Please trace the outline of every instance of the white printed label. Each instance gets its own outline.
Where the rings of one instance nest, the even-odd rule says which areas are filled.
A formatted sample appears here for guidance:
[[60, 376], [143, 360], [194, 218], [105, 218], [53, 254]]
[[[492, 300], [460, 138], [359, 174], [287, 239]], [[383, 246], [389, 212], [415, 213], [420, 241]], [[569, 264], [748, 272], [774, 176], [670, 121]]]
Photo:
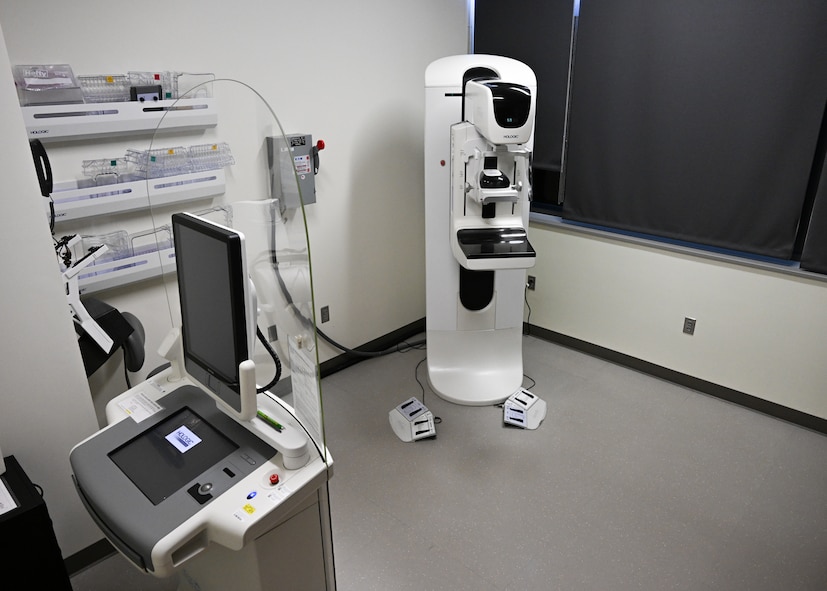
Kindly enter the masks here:
[[294, 156], [294, 162], [296, 170], [299, 175], [304, 174], [309, 174], [311, 171], [310, 156], [305, 155], [303, 156]]
[[[147, 418], [162, 410], [161, 406], [142, 391], [138, 391], [133, 395], [125, 398], [117, 403], [120, 409], [137, 423], [141, 422]], [[156, 384], [149, 382], [152, 385], [158, 388]]]
[[277, 504], [287, 498], [293, 491], [285, 484], [281, 484], [275, 489], [271, 491], [268, 495], [268, 499]]
[[183, 425], [165, 437], [176, 448], [182, 453], [187, 451], [201, 442], [200, 438], [188, 428]]
[[0, 480], [0, 515], [1, 515], [14, 509], [18, 507], [14, 500], [10, 492], [7, 488], [4, 481]]

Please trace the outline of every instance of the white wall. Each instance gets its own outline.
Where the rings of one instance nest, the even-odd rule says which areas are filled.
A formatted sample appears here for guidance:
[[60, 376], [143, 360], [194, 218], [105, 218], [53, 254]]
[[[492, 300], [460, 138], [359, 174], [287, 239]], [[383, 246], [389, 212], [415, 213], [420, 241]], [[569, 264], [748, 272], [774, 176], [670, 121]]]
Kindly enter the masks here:
[[[590, 236], [575, 229], [532, 223], [528, 236], [538, 253], [536, 267], [529, 272], [536, 277], [536, 291], [528, 291], [531, 324], [822, 418], [827, 418], [827, 278], [808, 278], [634, 244], [612, 238]], [[686, 316], [698, 319], [694, 336], [683, 334], [683, 321]]]
[[[284, 0], [250, 0], [239, 3], [203, 1], [116, 3], [88, 0], [78, 2], [7, 0], [0, 4], [0, 19], [11, 64], [69, 63], [76, 74], [109, 74], [137, 70], [168, 70], [215, 73], [218, 78], [233, 78], [251, 85], [272, 105], [287, 132], [310, 133], [326, 142], [317, 183], [317, 203], [308, 207], [316, 307], [329, 306], [331, 321], [321, 328], [342, 344], [355, 347], [424, 317], [424, 205], [423, 194], [424, 68], [438, 57], [467, 52], [466, 0], [387, 0], [292, 2]], [[169, 327], [166, 298], [159, 281], [98, 293], [106, 302], [140, 317], [148, 331], [148, 358], [143, 374], [161, 361], [153, 354]], [[57, 181], [79, 178], [82, 159], [118, 156], [128, 144], [121, 139], [48, 147]], [[37, 338], [37, 348], [26, 365], [39, 375], [54, 372], [54, 380], [67, 365], [83, 373], [77, 352]], [[15, 310], [21, 321], [48, 308], [50, 314], [62, 314], [61, 302], [46, 303], [34, 296], [18, 272], [5, 275], [16, 290]], [[110, 363], [91, 379], [98, 409], [125, 386], [119, 362]], [[26, 226], [5, 201], [7, 215], [21, 235], [19, 243], [50, 243], [45, 222], [37, 216]], [[31, 195], [39, 194], [21, 123], [15, 123], [21, 146], [15, 167]], [[9, 388], [4, 388], [0, 425], [31, 410], [9, 398]], [[0, 427], [4, 454], [22, 449], [22, 440]], [[63, 553], [72, 553], [89, 541], [61, 534]], [[3, 95], [2, 116], [18, 118], [17, 103], [7, 92]], [[61, 532], [75, 517], [59, 510], [53, 516]], [[56, 290], [57, 275], [45, 272], [26, 280], [47, 282]], [[32, 456], [50, 447], [54, 439], [48, 433]], [[13, 347], [22, 336], [6, 330], [7, 347]], [[322, 361], [340, 353], [323, 345]], [[88, 423], [72, 419], [72, 429], [88, 430]], [[72, 500], [77, 495], [67, 486], [61, 493]], [[64, 453], [55, 460], [67, 472]], [[13, 134], [3, 133], [8, 152]], [[218, 138], [226, 118], [219, 113]], [[44, 388], [48, 395], [59, 396], [55, 388]]]
[[[253, 86], [272, 105], [287, 132], [311, 133], [326, 142], [317, 183], [317, 203], [308, 207], [316, 308], [329, 305], [331, 320], [321, 328], [344, 346], [358, 346], [424, 317], [423, 128], [425, 67], [436, 58], [467, 51], [466, 0], [396, 1], [348, 3], [324, 0], [318, 2], [250, 1], [234, 5], [216, 1], [120, 3], [114, 12], [112, 3], [90, 0], [72, 3], [11, 1], [0, 3], [0, 13], [11, 63], [69, 63], [76, 74], [122, 73], [131, 70], [170, 70], [214, 73], [220, 78], [234, 78]], [[100, 294], [108, 303], [137, 315], [147, 327], [149, 356], [145, 372], [162, 362], [153, 354], [169, 327], [168, 319], [156, 322], [152, 318], [167, 303], [156, 282]], [[50, 149], [56, 180], [78, 177], [82, 159], [118, 156], [128, 144], [114, 140]], [[124, 385], [120, 364], [113, 361], [92, 378], [98, 408]], [[341, 353], [322, 343], [322, 361]], [[218, 138], [227, 117], [219, 114]]]
[[40, 485], [64, 555], [72, 554], [100, 538], [100, 534], [86, 514], [72, 485], [68, 458], [71, 447], [97, 430], [88, 386], [57, 268], [48, 227], [21, 113], [18, 107], [10, 67], [0, 31], [0, 133], [5, 144], [0, 166], [5, 223], [0, 238], [3, 255], [0, 259], [0, 275], [4, 284], [0, 296], [3, 324], [0, 352], [2, 383], [0, 390], [0, 446], [4, 455], [14, 455], [33, 482]]

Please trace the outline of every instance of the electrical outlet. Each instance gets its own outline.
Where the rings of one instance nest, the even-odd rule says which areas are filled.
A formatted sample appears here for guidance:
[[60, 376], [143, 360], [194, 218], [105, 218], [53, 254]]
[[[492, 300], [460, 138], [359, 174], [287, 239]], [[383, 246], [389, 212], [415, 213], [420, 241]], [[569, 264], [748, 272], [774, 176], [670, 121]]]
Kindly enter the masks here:
[[689, 317], [685, 317], [683, 327], [683, 332], [689, 335], [693, 335], [695, 330], [696, 324], [696, 319]]
[[278, 339], [278, 329], [276, 325], [272, 325], [267, 327], [268, 342], [276, 342]]
[[527, 288], [530, 290], [535, 290], [536, 283], [536, 279], [535, 276], [529, 275], [527, 277]]
[[329, 306], [323, 306], [320, 311], [321, 315], [321, 322], [324, 323], [328, 322], [330, 319]]

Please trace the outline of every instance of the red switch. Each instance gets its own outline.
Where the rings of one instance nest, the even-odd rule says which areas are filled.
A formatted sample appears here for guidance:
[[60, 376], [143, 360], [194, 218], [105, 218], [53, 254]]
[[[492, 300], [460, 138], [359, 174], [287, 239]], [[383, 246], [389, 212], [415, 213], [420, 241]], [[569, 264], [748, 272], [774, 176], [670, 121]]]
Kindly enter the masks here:
[[316, 148], [320, 151], [324, 149], [325, 149], [325, 143], [323, 140], [319, 139], [316, 143]]
[[274, 486], [274, 485], [278, 484], [279, 480], [279, 475], [276, 473], [272, 473], [269, 478], [270, 484]]

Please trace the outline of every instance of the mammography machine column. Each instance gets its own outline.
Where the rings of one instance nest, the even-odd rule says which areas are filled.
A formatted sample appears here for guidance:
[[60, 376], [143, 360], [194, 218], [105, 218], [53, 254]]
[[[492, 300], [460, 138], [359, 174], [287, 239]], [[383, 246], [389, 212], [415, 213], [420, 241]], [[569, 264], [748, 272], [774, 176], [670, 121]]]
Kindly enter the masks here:
[[531, 69], [514, 59], [483, 55], [462, 55], [443, 58], [429, 65], [426, 76], [425, 181], [426, 229], [426, 317], [429, 382], [437, 394], [453, 403], [482, 406], [502, 402], [520, 388], [522, 381], [522, 320], [526, 269], [534, 265], [534, 252], [526, 238], [530, 193], [530, 157], [537, 82]]

